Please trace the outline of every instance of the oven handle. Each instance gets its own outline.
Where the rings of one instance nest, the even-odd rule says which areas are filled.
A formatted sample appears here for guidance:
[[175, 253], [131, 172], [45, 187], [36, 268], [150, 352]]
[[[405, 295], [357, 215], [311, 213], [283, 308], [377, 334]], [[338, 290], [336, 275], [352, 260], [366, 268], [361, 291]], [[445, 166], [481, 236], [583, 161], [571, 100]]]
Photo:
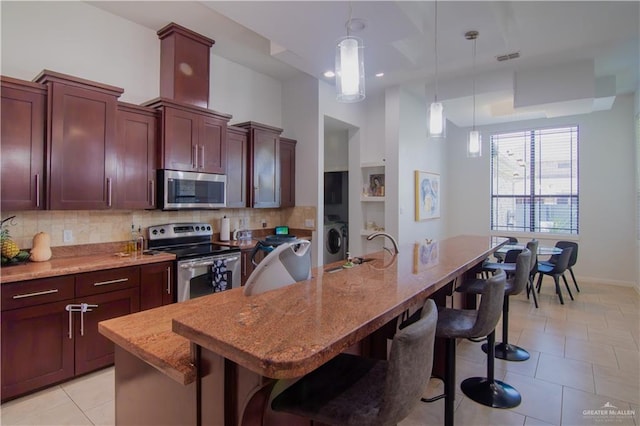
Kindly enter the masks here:
[[235, 261], [239, 261], [239, 256], [230, 257], [212, 258], [214, 259], [209, 258], [199, 261], [198, 260], [188, 261], [184, 263], [179, 263], [178, 266], [182, 269], [191, 269], [199, 267], [208, 266], [212, 266], [216, 260], [224, 259], [228, 262]]

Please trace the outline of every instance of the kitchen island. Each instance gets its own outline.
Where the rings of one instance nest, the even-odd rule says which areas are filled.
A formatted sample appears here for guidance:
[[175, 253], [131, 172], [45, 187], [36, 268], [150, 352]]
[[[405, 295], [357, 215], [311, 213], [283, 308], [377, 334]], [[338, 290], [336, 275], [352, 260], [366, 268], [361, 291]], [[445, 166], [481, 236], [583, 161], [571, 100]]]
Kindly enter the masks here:
[[[395, 330], [395, 319], [406, 311], [421, 305], [427, 297], [435, 297], [442, 303], [449, 283], [473, 269], [507, 240], [478, 236], [460, 236], [429, 244], [409, 244], [400, 246], [399, 254], [393, 256], [384, 251], [365, 256], [366, 262], [348, 269], [329, 272], [336, 264], [314, 269], [309, 280], [251, 297], [244, 296], [241, 288], [100, 323], [100, 332], [116, 343], [116, 418], [117, 424], [150, 423], [155, 420], [152, 410], [161, 410], [164, 423], [203, 424], [278, 423], [278, 416], [271, 413], [266, 404], [276, 379], [293, 379], [309, 372], [343, 351], [354, 350], [372, 356], [385, 356], [387, 329]], [[177, 369], [177, 364], [185, 362], [193, 367], [194, 379], [188, 383], [162, 376]], [[157, 312], [158, 325], [151, 334], [147, 327]], [[181, 354], [178, 358], [168, 361], [166, 353]], [[172, 408], [171, 396], [175, 392], [174, 399], [181, 401]]]

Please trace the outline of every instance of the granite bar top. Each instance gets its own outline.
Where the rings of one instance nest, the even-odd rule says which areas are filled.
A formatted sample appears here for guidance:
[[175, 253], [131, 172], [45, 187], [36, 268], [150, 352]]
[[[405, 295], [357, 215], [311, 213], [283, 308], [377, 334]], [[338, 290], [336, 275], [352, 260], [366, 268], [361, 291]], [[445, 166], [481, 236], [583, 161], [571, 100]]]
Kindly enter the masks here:
[[401, 246], [399, 255], [394, 257], [382, 251], [364, 257], [373, 260], [349, 269], [340, 269], [341, 261], [313, 269], [310, 280], [251, 297], [244, 296], [241, 288], [100, 322], [99, 331], [124, 349], [137, 356], [179, 383], [188, 384], [195, 379], [195, 368], [192, 363], [190, 340], [266, 377], [281, 378], [298, 377], [315, 368], [399, 315], [407, 308], [418, 305], [437, 290], [487, 257], [507, 240], [488, 237], [474, 237], [462, 236], [427, 245], [418, 243]]
[[332, 273], [317, 267], [312, 273], [312, 278], [283, 288], [248, 297], [239, 289], [197, 299], [188, 314], [176, 316], [173, 321], [173, 331], [193, 342], [263, 376], [279, 379], [299, 377], [313, 370], [401, 314], [404, 310], [419, 304], [449, 282], [479, 263], [507, 241], [506, 239], [476, 236], [459, 236], [430, 244], [422, 243], [401, 245], [398, 255], [392, 256], [384, 251], [365, 256], [374, 260]]
[[[28, 262], [19, 265], [5, 266], [0, 269], [0, 284], [11, 283], [28, 280], [109, 269], [175, 260], [175, 254], [162, 253], [154, 255], [131, 255], [123, 257], [118, 255], [121, 244], [115, 245], [104, 245], [99, 248], [87, 248], [74, 250], [70, 249], [55, 251], [53, 256], [49, 261], [41, 262]], [[103, 250], [113, 249], [107, 252]]]

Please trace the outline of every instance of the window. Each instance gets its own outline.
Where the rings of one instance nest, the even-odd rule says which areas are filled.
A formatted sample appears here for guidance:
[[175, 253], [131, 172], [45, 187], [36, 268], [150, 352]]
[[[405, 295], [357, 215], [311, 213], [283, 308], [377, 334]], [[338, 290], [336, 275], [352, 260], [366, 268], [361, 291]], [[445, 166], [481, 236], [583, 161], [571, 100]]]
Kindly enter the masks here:
[[560, 128], [521, 131], [491, 135], [491, 229], [497, 231], [539, 232], [573, 234], [578, 234], [578, 213], [579, 203], [578, 180], [578, 127], [564, 127]]

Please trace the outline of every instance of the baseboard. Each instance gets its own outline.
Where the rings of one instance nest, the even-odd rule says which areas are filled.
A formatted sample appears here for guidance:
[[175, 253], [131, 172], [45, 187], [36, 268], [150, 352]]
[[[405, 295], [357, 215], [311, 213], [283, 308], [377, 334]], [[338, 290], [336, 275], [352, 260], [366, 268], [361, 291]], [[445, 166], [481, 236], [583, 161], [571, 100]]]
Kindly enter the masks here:
[[[637, 283], [630, 281], [615, 280], [592, 277], [577, 276], [576, 278], [579, 286], [581, 282], [592, 284], [615, 285], [613, 286], [629, 287], [634, 288], [640, 295], [640, 290], [638, 287]], [[569, 276], [569, 281], [571, 281], [570, 278]]]

